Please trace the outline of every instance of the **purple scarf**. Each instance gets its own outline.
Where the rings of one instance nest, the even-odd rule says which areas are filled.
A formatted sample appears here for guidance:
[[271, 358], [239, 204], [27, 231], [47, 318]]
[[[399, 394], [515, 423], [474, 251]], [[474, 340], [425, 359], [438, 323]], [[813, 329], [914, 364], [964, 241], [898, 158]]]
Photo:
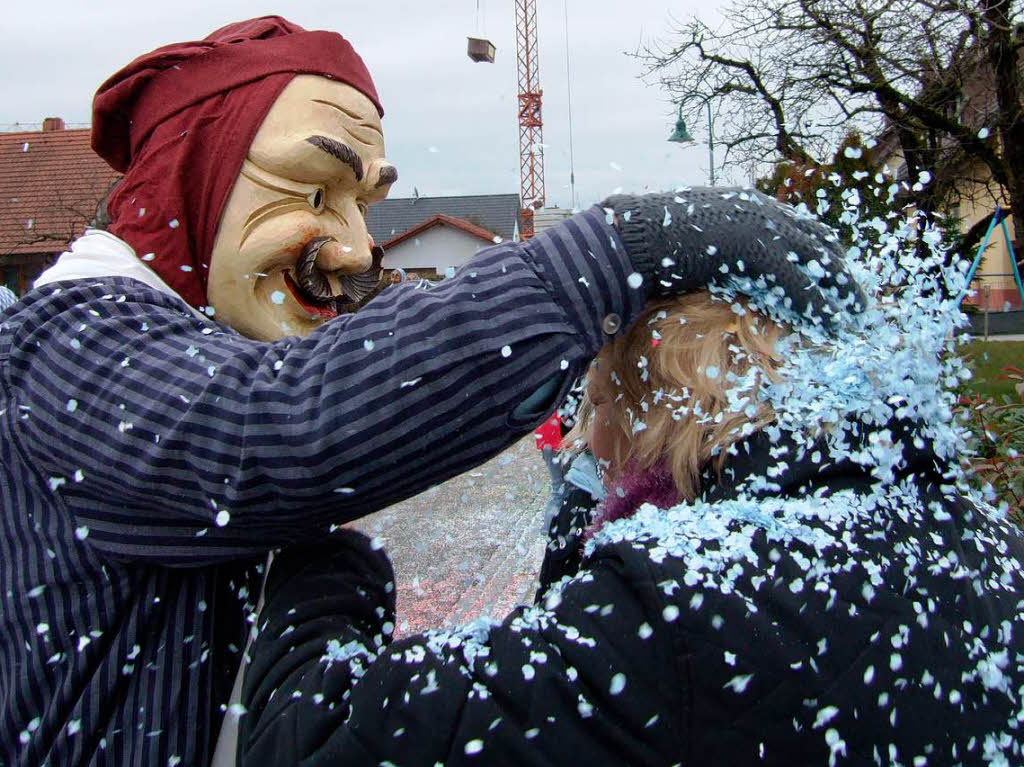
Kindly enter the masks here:
[[639, 471], [631, 467], [622, 472], [614, 489], [610, 491], [605, 499], [597, 508], [593, 519], [585, 534], [585, 540], [589, 540], [603, 525], [616, 520], [630, 517], [645, 503], [650, 503], [659, 508], [666, 509], [678, 504], [681, 500], [671, 473], [663, 461], [645, 471]]

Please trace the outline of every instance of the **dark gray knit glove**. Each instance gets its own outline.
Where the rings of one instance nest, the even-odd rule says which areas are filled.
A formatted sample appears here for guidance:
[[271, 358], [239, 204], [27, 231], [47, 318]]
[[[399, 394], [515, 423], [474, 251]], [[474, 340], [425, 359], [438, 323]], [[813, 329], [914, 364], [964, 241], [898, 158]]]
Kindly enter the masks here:
[[835, 328], [843, 318], [861, 311], [867, 303], [862, 291], [848, 271], [837, 239], [826, 226], [759, 192], [737, 188], [690, 188], [671, 193], [638, 196], [614, 195], [600, 204], [613, 215], [631, 261], [651, 296], [675, 295], [714, 286], [749, 296], [758, 307], [786, 321]]

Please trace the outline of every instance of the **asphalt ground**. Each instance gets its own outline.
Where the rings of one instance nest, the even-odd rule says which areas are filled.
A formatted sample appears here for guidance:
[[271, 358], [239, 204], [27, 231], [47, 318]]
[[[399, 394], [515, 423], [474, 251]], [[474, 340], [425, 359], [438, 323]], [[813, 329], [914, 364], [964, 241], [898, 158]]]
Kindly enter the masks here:
[[482, 615], [501, 620], [516, 604], [532, 602], [545, 543], [541, 529], [544, 510], [550, 497], [550, 479], [540, 453], [534, 446], [533, 435], [528, 435], [496, 458], [474, 470], [358, 521], [355, 526], [370, 536], [381, 539], [395, 569], [398, 611], [396, 636], [460, 624]]

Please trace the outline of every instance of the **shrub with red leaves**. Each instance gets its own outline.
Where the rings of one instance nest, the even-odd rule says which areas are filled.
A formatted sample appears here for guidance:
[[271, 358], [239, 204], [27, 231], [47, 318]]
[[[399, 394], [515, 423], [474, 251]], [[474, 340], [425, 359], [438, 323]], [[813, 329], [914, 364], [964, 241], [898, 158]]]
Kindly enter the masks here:
[[976, 438], [975, 448], [978, 454], [969, 461], [974, 476], [982, 489], [989, 485], [995, 496], [994, 503], [1001, 505], [1005, 502], [1010, 519], [1024, 528], [1024, 372], [1021, 368], [1009, 366], [1002, 369], [1001, 380], [1016, 381], [1017, 402], [1005, 397], [1001, 404], [991, 399], [983, 399], [980, 395], [962, 396], [958, 402]]

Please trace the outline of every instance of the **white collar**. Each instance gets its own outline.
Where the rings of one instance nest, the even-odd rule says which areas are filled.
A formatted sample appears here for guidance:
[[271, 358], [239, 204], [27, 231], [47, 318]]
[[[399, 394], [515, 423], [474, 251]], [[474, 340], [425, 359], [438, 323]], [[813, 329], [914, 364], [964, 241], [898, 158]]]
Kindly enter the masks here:
[[[105, 231], [90, 228], [72, 243], [69, 250], [62, 253], [55, 264], [43, 272], [35, 282], [33, 287], [38, 287], [61, 280], [93, 279], [112, 276], [128, 277], [139, 281], [165, 294], [183, 301], [182, 297], [161, 279], [159, 275], [140, 260], [131, 246], [116, 236]], [[193, 313], [204, 319], [208, 319], [201, 312], [190, 306]]]

